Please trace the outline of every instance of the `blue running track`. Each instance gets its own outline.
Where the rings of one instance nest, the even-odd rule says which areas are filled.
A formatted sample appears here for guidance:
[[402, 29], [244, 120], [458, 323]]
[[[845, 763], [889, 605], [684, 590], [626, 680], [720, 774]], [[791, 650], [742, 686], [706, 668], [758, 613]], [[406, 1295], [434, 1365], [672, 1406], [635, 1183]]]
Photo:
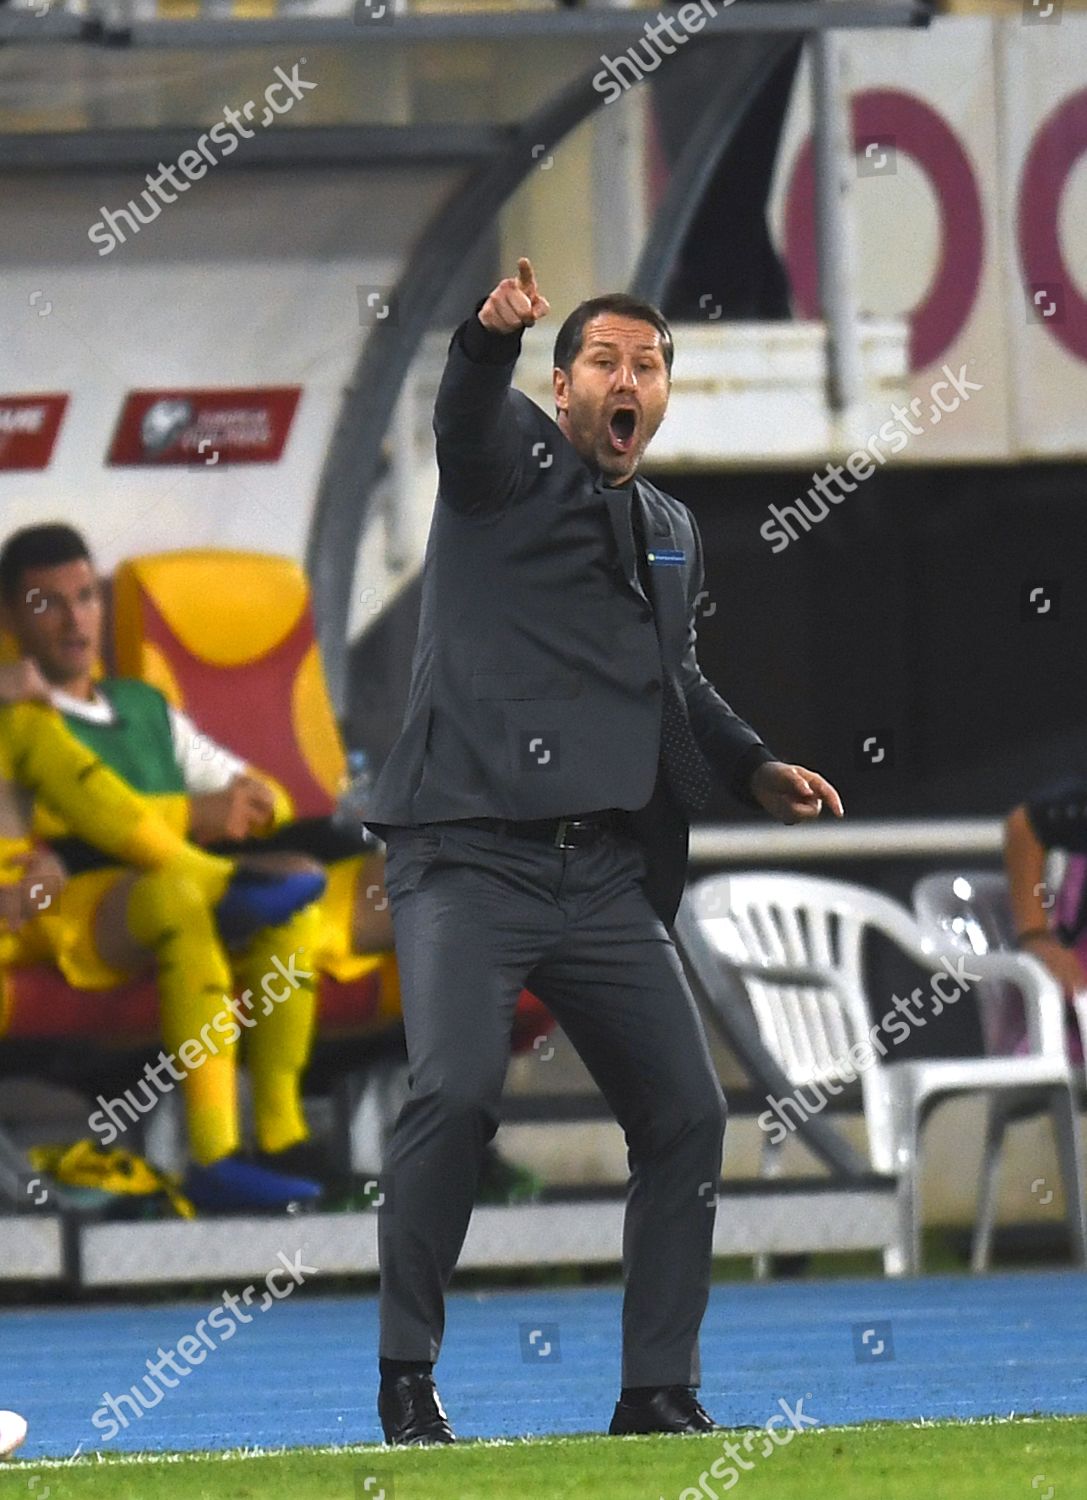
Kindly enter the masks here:
[[[826, 1426], [866, 1421], [1087, 1413], [1087, 1274], [1063, 1272], [921, 1279], [714, 1285], [702, 1333], [702, 1401], [719, 1422], [763, 1424], [783, 1401]], [[377, 1307], [375, 1296], [320, 1297], [301, 1290], [259, 1313], [254, 1297], [249, 1325], [221, 1319], [212, 1343], [182, 1346], [172, 1388], [153, 1406], [154, 1390], [140, 1385], [151, 1410], [121, 1405], [128, 1424], [111, 1437], [91, 1420], [107, 1393], [116, 1398], [147, 1376], [147, 1360], [177, 1347], [210, 1309], [199, 1303], [0, 1311], [0, 1404], [27, 1415], [31, 1433], [19, 1457], [69, 1457], [74, 1451], [181, 1450], [324, 1445], [381, 1441], [375, 1408]], [[444, 1404], [461, 1438], [605, 1431], [619, 1386], [620, 1288], [614, 1288], [452, 1294], [438, 1379]]]

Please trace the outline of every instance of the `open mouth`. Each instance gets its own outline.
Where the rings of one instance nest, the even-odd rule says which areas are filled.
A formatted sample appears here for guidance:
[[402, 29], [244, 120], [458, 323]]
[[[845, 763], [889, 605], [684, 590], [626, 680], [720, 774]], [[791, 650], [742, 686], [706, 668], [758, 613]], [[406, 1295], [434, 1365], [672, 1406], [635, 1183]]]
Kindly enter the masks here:
[[609, 419], [609, 437], [614, 448], [621, 452], [628, 452], [633, 444], [637, 423], [637, 412], [631, 407], [619, 407], [614, 410]]

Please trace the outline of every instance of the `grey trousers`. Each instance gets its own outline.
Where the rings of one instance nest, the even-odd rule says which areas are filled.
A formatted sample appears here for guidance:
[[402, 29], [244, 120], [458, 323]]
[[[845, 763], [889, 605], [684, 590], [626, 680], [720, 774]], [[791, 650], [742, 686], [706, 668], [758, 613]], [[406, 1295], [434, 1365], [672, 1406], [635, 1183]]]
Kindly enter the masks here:
[[708, 1297], [717, 1191], [727, 1110], [700, 1017], [670, 936], [643, 892], [646, 852], [633, 838], [611, 833], [588, 846], [565, 850], [506, 832], [446, 822], [387, 829], [385, 878], [392, 911], [409, 1062], [410, 1093], [396, 1122], [383, 1168], [379, 1231], [381, 1356], [402, 1360], [437, 1361], [444, 1329], [444, 1294], [466, 1236], [485, 1146], [496, 1133], [514, 1010], [523, 986], [548, 1005], [591, 1074], [625, 1133], [630, 1171], [623, 1232], [622, 1385], [701, 1384], [698, 1336]]

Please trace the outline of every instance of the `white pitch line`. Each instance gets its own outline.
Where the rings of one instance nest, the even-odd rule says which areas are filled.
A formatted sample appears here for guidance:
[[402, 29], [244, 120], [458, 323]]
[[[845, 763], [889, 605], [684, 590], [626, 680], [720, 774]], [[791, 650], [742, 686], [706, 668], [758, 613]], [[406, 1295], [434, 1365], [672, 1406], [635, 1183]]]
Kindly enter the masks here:
[[[131, 1466], [201, 1462], [230, 1462], [291, 1456], [345, 1456], [380, 1453], [383, 1459], [396, 1459], [399, 1455], [419, 1451], [414, 1448], [361, 1443], [348, 1445], [327, 1445], [312, 1447], [243, 1448], [239, 1449], [169, 1453], [150, 1452], [107, 1454], [97, 1451], [76, 1459], [16, 1459], [7, 1463], [7, 1472], [32, 1469], [55, 1469], [104, 1465]], [[923, 1419], [908, 1422], [880, 1421], [821, 1426], [806, 1430], [805, 1437], [848, 1434], [877, 1427], [899, 1427], [928, 1430], [937, 1427], [964, 1427], [1017, 1424], [1022, 1426], [1046, 1423], [1084, 1423], [1087, 1414], [1018, 1415], [1013, 1412], [1005, 1416]], [[606, 1440], [606, 1433], [500, 1438], [461, 1439], [454, 1445], [435, 1445], [436, 1450], [450, 1452], [465, 1448], [499, 1448], [534, 1445], [571, 1446]], [[738, 1429], [720, 1428], [724, 1432]], [[703, 1434], [712, 1439], [714, 1433]]]

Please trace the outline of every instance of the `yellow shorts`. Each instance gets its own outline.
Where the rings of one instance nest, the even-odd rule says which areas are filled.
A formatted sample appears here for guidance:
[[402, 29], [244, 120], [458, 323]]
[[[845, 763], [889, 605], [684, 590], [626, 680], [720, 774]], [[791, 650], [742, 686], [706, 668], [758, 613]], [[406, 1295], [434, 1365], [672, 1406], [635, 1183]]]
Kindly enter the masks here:
[[[74, 988], [89, 990], [111, 989], [130, 980], [134, 975], [107, 964], [97, 951], [97, 917], [102, 902], [124, 877], [136, 873], [124, 866], [111, 866], [72, 876], [48, 908], [0, 943], [0, 965], [25, 965], [52, 961]], [[322, 919], [314, 967], [341, 982], [352, 982], [375, 970], [381, 970], [381, 1005], [377, 1020], [396, 1020], [400, 1015], [399, 977], [394, 951], [354, 954], [351, 944], [353, 910], [359, 881], [378, 881], [371, 854], [333, 862], [327, 866], [328, 884], [319, 904]]]
[[13, 963], [28, 963], [51, 960], [74, 988], [89, 990], [111, 989], [126, 982], [134, 975], [107, 964], [98, 953], [96, 942], [97, 915], [102, 901], [119, 883], [134, 872], [123, 866], [110, 866], [72, 876], [48, 908], [28, 923], [16, 937], [25, 939], [28, 956], [12, 959]]
[[375, 1021], [381, 1022], [397, 1020], [402, 1016], [398, 969], [394, 950], [357, 954], [352, 949], [353, 918], [357, 889], [379, 881], [380, 873], [375, 864], [382, 858], [379, 854], [368, 854], [331, 862], [326, 867], [327, 885], [319, 903], [322, 919], [315, 962], [317, 968], [340, 982], [348, 983], [376, 970], [380, 970], [380, 1006]]

